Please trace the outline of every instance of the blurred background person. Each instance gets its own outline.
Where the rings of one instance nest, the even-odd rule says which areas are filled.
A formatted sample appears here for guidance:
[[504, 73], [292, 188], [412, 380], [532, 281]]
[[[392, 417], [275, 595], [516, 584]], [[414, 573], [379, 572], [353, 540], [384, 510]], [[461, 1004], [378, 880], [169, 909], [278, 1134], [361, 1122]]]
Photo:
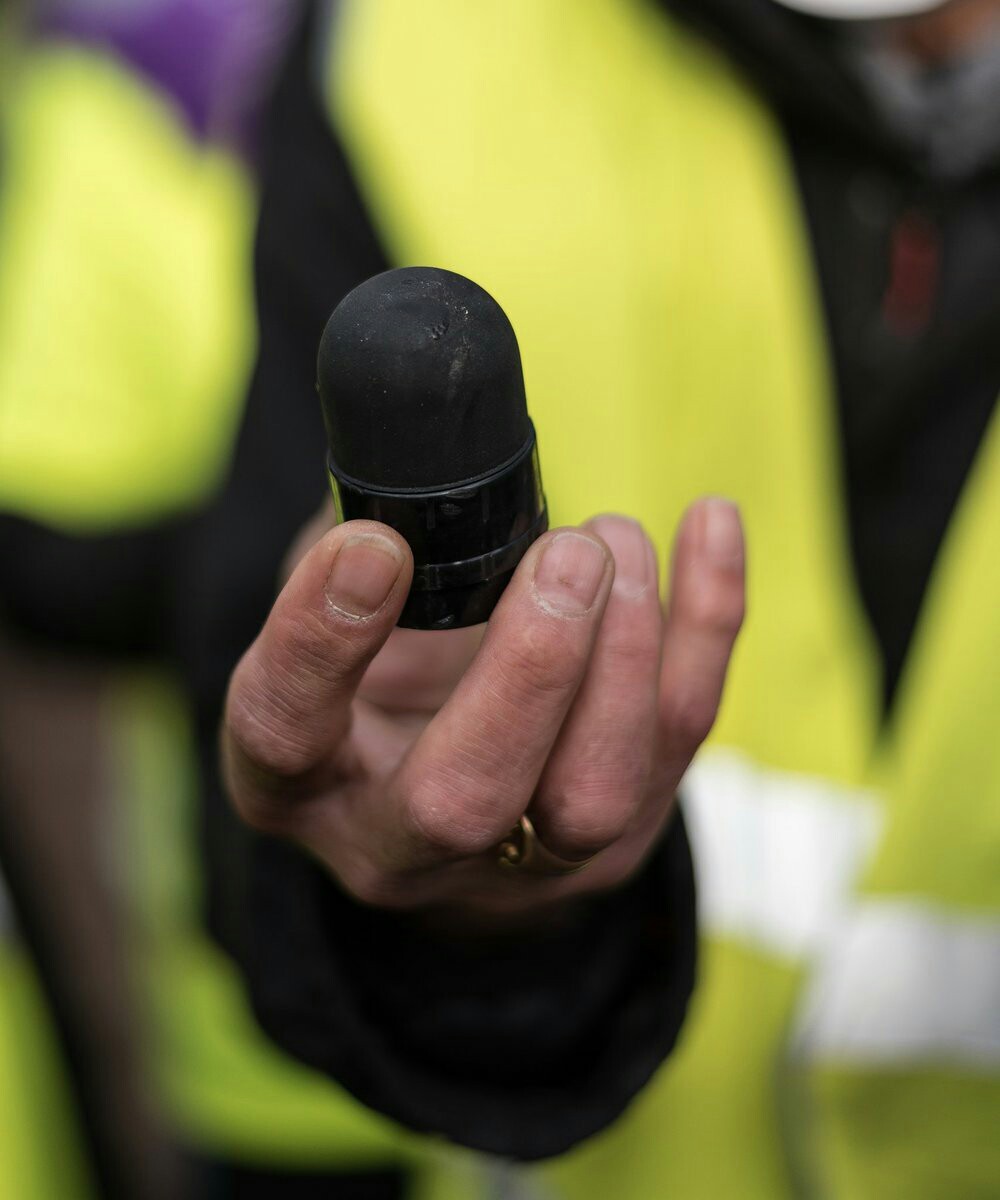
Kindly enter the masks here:
[[[106, 698], [124, 663], [151, 654], [164, 615], [155, 574], [173, 523], [201, 495], [219, 466], [253, 337], [243, 296], [252, 202], [246, 173], [232, 153], [199, 137], [164, 79], [128, 56], [128, 35], [136, 38], [142, 18], [121, 6], [76, 27], [79, 6], [25, 7], [6, 87], [0, 180], [0, 504], [0, 596], [4, 635], [0, 754], [4, 784], [4, 864], [59, 1033], [64, 1067], [85, 1144], [79, 1186], [96, 1195], [172, 1195], [178, 1192], [177, 1174], [144, 1077], [146, 1024], [135, 1012], [136, 981], [128, 953], [136, 925], [123, 903], [120, 814], [114, 812], [114, 767]], [[2, 1190], [9, 1195], [73, 1195], [65, 1179], [56, 1187], [51, 1173], [64, 1171], [63, 1156], [48, 1135], [60, 1120], [41, 1099], [34, 1120], [21, 1116], [41, 1179], [15, 1176]], [[172, 16], [159, 6], [164, 33]], [[31, 1098], [32, 1087], [5, 1093]], [[37, 1068], [23, 1064], [30, 1083]]]
[[171, 671], [173, 573], [189, 517], [210, 495], [224, 469], [254, 352], [250, 262], [258, 115], [296, 15], [296, 6], [157, 2], [26, 5], [6, 35], [0, 183], [0, 757], [3, 874], [8, 882], [0, 1002], [6, 1015], [0, 1069], [11, 1068], [0, 1120], [0, 1193], [14, 1197], [237, 1195], [355, 1194], [376, 1197], [400, 1177], [398, 1138], [322, 1077], [282, 1057], [256, 1029], [232, 968], [204, 933], [200, 899], [196, 797], [186, 765], [187, 711]]

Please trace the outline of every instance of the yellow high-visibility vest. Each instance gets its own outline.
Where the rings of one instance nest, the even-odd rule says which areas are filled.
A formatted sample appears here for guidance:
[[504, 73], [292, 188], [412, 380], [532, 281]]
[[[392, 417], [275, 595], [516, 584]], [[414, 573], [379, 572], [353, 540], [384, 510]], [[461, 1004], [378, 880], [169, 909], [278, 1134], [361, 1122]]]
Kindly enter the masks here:
[[799, 1194], [918, 1200], [997, 1195], [1000, 1183], [1000, 421], [987, 433], [940, 552], [889, 728], [881, 729], [877, 657], [850, 567], [831, 375], [814, 270], [786, 145], [764, 105], [718, 53], [641, 0], [357, 1], [340, 5], [329, 43], [328, 104], [381, 237], [397, 263], [429, 263], [469, 274], [498, 298], [517, 329], [554, 522], [575, 522], [610, 508], [638, 516], [665, 551], [683, 508], [697, 494], [719, 492], [740, 502], [749, 534], [749, 609], [717, 728], [686, 786], [704, 932], [698, 989], [679, 1050], [616, 1127], [529, 1179], [534, 1192], [560, 1197], [772, 1199]]

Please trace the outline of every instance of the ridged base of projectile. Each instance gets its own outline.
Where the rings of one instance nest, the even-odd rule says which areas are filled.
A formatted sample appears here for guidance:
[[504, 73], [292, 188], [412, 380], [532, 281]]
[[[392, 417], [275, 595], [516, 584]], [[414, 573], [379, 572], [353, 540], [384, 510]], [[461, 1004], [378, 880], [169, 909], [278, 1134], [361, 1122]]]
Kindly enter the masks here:
[[448, 488], [428, 491], [405, 489], [395, 491], [373, 488], [347, 476], [330, 457], [328, 467], [338, 520], [367, 519], [388, 524], [406, 539], [414, 555], [413, 585], [398, 624], [408, 628], [443, 629], [466, 627], [487, 621], [523, 555], [548, 526], [533, 428], [529, 440], [514, 457], [489, 474]]
[[[487, 557], [495, 561], [502, 557], [507, 568], [469, 585], [459, 585], [419, 590], [415, 587], [411, 589], [398, 623], [403, 628], [444, 630], [473, 626], [488, 620], [521, 559], [533, 543], [548, 528], [547, 513], [544, 509], [533, 526], [515, 542]], [[459, 567], [467, 564], [449, 564], [453, 567]]]

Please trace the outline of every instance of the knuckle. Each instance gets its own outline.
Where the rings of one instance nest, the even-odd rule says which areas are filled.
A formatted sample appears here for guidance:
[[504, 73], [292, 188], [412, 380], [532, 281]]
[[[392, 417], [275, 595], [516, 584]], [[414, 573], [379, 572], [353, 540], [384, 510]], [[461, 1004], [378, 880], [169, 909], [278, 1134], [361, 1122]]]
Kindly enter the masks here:
[[703, 587], [696, 589], [685, 600], [683, 607], [683, 617], [697, 628], [709, 633], [734, 637], [743, 622], [745, 606], [742, 588], [726, 587]]
[[422, 846], [430, 849], [436, 857], [457, 860], [474, 857], [490, 849], [505, 830], [497, 832], [495, 823], [482, 818], [482, 805], [477, 804], [457, 780], [450, 780], [435, 774], [430, 774], [404, 787], [402, 808], [411, 834]]
[[547, 826], [542, 830], [542, 840], [547, 847], [560, 857], [572, 861], [580, 861], [591, 857], [606, 849], [620, 838], [620, 831], [570, 825], [551, 828]]
[[527, 700], [561, 699], [576, 689], [586, 664], [588, 650], [571, 631], [541, 627], [530, 622], [508, 640], [497, 660], [498, 689], [517, 697]]
[[315, 764], [316, 749], [292, 714], [280, 711], [285, 707], [280, 693], [265, 694], [257, 685], [231, 689], [226, 716], [226, 729], [229, 738], [252, 772], [286, 783], [291, 783], [302, 778]]
[[610, 641], [604, 650], [612, 672], [617, 677], [624, 676], [630, 678], [637, 676], [644, 677], [649, 673], [650, 668], [658, 662], [659, 652], [658, 642], [643, 634], [643, 630], [634, 626], [618, 637]]
[[545, 791], [542, 801], [548, 816], [544, 826], [557, 844], [550, 848], [567, 858], [583, 858], [595, 854], [618, 841], [629, 828], [639, 803], [639, 793], [634, 783], [626, 783], [620, 775], [616, 780], [609, 777], [578, 783], [568, 780], [565, 786]]
[[671, 742], [680, 746], [685, 752], [692, 753], [705, 739], [711, 731], [717, 714], [717, 704], [715, 700], [701, 696], [677, 697], [669, 707], [667, 715], [667, 731]]

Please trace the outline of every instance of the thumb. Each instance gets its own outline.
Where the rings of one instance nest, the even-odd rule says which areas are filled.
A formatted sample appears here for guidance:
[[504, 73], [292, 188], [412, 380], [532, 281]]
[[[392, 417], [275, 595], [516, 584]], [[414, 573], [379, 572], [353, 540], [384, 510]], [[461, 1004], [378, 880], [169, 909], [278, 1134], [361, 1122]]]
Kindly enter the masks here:
[[223, 735], [224, 765], [234, 804], [251, 824], [281, 825], [281, 801], [308, 784], [319, 767], [328, 765], [350, 727], [351, 702], [365, 669], [391, 632], [405, 600], [412, 576], [412, 558], [404, 540], [390, 528], [371, 521], [354, 521], [330, 530], [304, 555], [278, 597], [264, 627], [235, 670], [230, 682]]

